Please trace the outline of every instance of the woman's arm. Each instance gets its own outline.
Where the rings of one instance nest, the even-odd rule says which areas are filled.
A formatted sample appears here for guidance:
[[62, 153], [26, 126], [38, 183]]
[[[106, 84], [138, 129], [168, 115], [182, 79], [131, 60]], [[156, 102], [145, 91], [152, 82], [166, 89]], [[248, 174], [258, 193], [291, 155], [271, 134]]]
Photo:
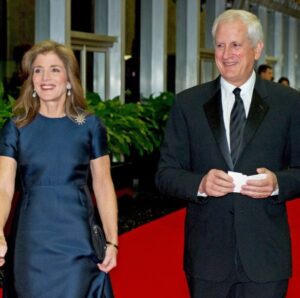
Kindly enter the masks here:
[[7, 249], [7, 245], [5, 239], [4, 232], [4, 228], [11, 209], [11, 204], [14, 192], [15, 184], [15, 180], [17, 164], [15, 160], [10, 157], [0, 156], [0, 266], [4, 265], [5, 260], [4, 259]]
[[93, 189], [96, 199], [97, 205], [103, 226], [106, 238], [109, 243], [107, 246], [106, 256], [102, 264], [98, 264], [99, 269], [105, 272], [109, 271], [116, 266], [117, 249], [118, 241], [118, 218], [117, 203], [115, 191], [111, 176], [110, 167], [110, 160], [108, 154], [91, 161], [91, 165], [92, 181]]

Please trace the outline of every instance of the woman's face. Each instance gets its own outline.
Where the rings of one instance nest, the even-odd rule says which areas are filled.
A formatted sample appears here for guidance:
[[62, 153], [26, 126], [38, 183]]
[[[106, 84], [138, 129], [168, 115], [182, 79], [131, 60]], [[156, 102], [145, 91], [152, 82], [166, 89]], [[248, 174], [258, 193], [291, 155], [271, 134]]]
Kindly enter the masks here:
[[34, 61], [33, 66], [33, 75], [32, 79], [34, 88], [39, 97], [41, 101], [50, 102], [65, 101], [66, 97], [67, 85], [68, 83], [66, 70], [64, 65], [60, 58], [53, 52], [49, 52], [44, 54], [39, 54]]

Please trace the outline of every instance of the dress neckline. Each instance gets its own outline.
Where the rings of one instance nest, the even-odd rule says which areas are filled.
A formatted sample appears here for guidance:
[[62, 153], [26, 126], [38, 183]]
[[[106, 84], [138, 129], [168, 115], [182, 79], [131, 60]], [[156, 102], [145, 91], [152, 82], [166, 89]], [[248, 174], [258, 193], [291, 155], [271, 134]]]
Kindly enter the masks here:
[[38, 115], [41, 119], [42, 118], [50, 120], [59, 120], [67, 118], [67, 115], [66, 115], [59, 117], [49, 117], [44, 115], [40, 113], [38, 113]]

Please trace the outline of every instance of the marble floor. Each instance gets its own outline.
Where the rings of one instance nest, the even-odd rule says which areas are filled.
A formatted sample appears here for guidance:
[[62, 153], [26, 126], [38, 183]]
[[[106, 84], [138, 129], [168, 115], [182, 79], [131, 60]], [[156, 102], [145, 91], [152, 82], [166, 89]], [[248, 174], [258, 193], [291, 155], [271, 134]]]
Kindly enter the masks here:
[[145, 191], [141, 190], [134, 192], [133, 196], [126, 195], [118, 198], [119, 216], [119, 234], [127, 232], [134, 228], [172, 212], [184, 207], [185, 207], [186, 203], [180, 200], [172, 198], [167, 198], [160, 194], [154, 189]]

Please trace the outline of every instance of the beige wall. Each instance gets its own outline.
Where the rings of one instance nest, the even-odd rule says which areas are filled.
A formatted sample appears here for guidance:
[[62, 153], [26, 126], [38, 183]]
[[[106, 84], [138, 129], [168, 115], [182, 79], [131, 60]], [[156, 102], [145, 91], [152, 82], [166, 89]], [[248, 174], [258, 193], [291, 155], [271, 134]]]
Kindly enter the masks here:
[[[172, 0], [168, 0], [167, 15], [167, 50], [168, 54], [174, 54], [176, 46], [176, 3]], [[125, 51], [126, 55], [131, 54], [132, 40], [133, 41], [135, 33], [135, 4], [136, 0], [126, 0], [126, 26], [125, 30], [126, 34], [125, 36], [126, 40]]]
[[127, 55], [131, 54], [132, 42], [134, 38], [135, 30], [134, 32], [135, 24], [135, 0], [127, 0], [126, 3], [126, 10], [125, 29], [125, 54]]
[[5, 77], [9, 80], [16, 69], [17, 65], [13, 55], [15, 47], [21, 47], [24, 45], [32, 45], [34, 42], [34, 10], [35, 0], [8, 0], [7, 3], [7, 51], [6, 72]]
[[167, 53], [170, 54], [175, 54], [176, 50], [176, 3], [172, 0], [168, 0], [168, 6], [167, 25]]
[[7, 0], [7, 38], [8, 40], [7, 45], [7, 49], [8, 59], [12, 59], [13, 50], [15, 46], [26, 44], [33, 44], [34, 40], [34, 10], [35, 0]]

